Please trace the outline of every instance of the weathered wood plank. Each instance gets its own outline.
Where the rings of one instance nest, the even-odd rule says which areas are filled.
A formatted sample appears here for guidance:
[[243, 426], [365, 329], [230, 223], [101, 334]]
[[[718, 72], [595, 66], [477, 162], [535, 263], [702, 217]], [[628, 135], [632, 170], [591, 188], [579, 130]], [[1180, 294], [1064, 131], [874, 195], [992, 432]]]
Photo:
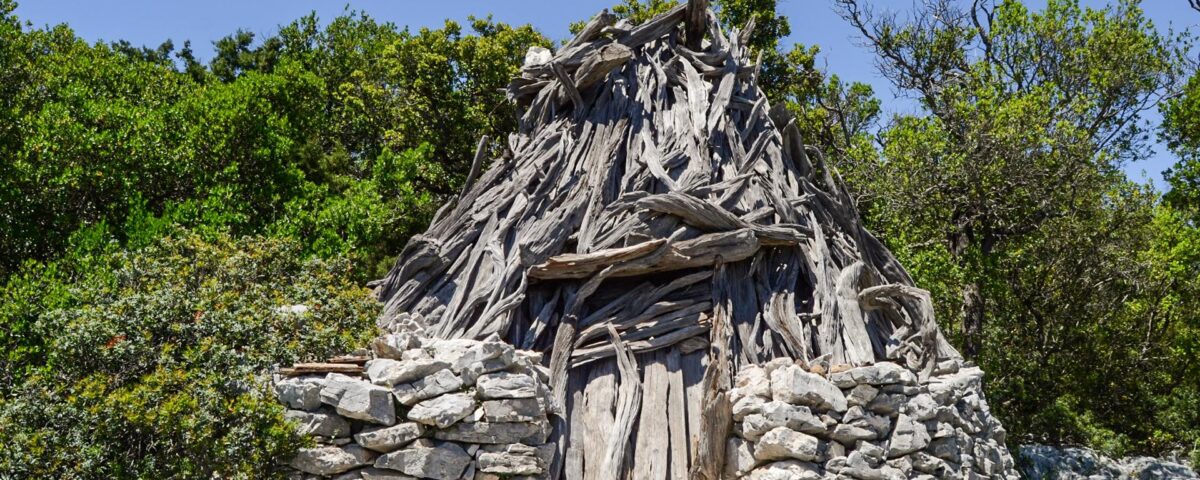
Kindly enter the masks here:
[[669, 477], [673, 480], [686, 480], [688, 473], [688, 458], [689, 449], [687, 415], [687, 396], [685, 391], [683, 370], [681, 364], [681, 355], [678, 348], [670, 348], [665, 352], [668, 389], [667, 410], [669, 437], [669, 453], [670, 473]]
[[350, 375], [358, 375], [364, 373], [364, 368], [360, 365], [345, 363], [298, 363], [289, 368], [279, 368], [279, 374], [286, 376], [296, 376], [309, 374], [328, 373], [340, 373]]
[[667, 414], [669, 381], [665, 354], [660, 351], [642, 356], [644, 368], [641, 410], [635, 442], [632, 476], [639, 479], [654, 480], [666, 480], [669, 464], [668, 447], [670, 442], [669, 425]]

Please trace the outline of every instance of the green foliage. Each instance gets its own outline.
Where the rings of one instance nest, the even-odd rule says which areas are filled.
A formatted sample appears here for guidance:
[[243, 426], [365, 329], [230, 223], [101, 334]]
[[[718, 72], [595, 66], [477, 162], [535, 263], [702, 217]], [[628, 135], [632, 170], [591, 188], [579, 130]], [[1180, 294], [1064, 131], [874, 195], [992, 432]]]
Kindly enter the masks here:
[[1160, 136], [1180, 160], [1163, 174], [1170, 188], [1164, 199], [1178, 209], [1192, 212], [1192, 223], [1200, 223], [1200, 76], [1192, 75], [1180, 95], [1167, 100], [1160, 107], [1164, 119]]
[[[515, 128], [516, 115], [501, 93], [529, 45], [548, 43], [530, 27], [512, 27], [485, 19], [472, 19], [470, 35], [455, 23], [414, 33], [350, 12], [320, 28], [315, 16], [303, 17], [257, 45], [251, 32], [238, 32], [216, 43], [218, 54], [206, 72], [187, 47], [176, 55], [182, 64], [169, 61], [173, 46], [169, 41], [153, 51], [124, 43], [89, 45], [63, 25], [49, 30], [25, 30], [7, 7], [0, 11], [0, 98], [0, 199], [6, 206], [0, 226], [0, 279], [9, 274], [25, 259], [49, 261], [68, 248], [72, 231], [101, 222], [120, 235], [136, 210], [204, 232], [255, 233], [269, 231], [297, 235], [317, 253], [353, 252], [362, 265], [381, 266], [387, 256], [383, 246], [400, 244], [429, 218], [432, 206], [454, 192], [470, 166], [479, 133], [501, 140]], [[362, 276], [383, 274], [382, 267], [360, 270]], [[490, 147], [499, 155], [499, 140]]]
[[898, 88], [918, 98], [924, 113], [898, 116], [881, 133], [881, 156], [839, 156], [838, 166], [858, 198], [869, 225], [886, 240], [921, 285], [932, 291], [942, 329], [988, 372], [988, 394], [1014, 440], [1085, 444], [1115, 454], [1191, 448], [1198, 437], [1186, 422], [1200, 413], [1194, 402], [1183, 401], [1198, 387], [1190, 346], [1200, 319], [1192, 305], [1200, 274], [1193, 228], [1148, 188], [1130, 183], [1121, 172], [1122, 164], [1145, 157], [1148, 144], [1142, 114], [1175, 88], [1191, 38], [1158, 33], [1133, 0], [1100, 9], [1085, 9], [1073, 0], [1051, 0], [1043, 11], [1032, 11], [1017, 1], [1005, 1], [987, 12], [976, 6], [964, 11], [952, 2], [932, 2], [905, 23], [890, 17], [872, 17], [853, 0], [842, 0], [842, 14], [858, 27], [879, 55], [883, 72]]
[[[70, 287], [51, 293], [56, 299], [34, 316], [26, 331], [42, 340], [45, 349], [39, 357], [10, 358], [9, 370], [29, 372], [0, 402], [0, 434], [7, 442], [0, 456], [0, 473], [17, 478], [261, 478], [270, 475], [270, 465], [300, 443], [267, 389], [263, 375], [273, 365], [317, 359], [362, 345], [372, 334], [377, 305], [352, 280], [351, 263], [341, 260], [305, 260], [296, 242], [260, 238], [204, 240], [186, 232], [177, 232], [138, 252], [118, 251], [96, 256], [86, 268], [73, 273]], [[9, 281], [36, 289], [40, 279], [55, 278], [56, 274], [24, 271]], [[307, 313], [285, 313], [278, 309], [295, 303], [309, 306]]]

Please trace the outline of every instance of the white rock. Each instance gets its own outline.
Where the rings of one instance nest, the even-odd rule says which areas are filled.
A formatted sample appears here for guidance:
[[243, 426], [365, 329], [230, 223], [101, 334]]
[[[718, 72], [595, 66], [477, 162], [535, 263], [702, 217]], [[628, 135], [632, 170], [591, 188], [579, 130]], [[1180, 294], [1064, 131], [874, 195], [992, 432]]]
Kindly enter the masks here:
[[456, 444], [448, 442], [415, 442], [407, 448], [380, 456], [374, 465], [378, 468], [397, 470], [412, 476], [440, 480], [453, 480], [461, 478], [464, 471], [471, 462], [472, 458], [463, 448]]
[[367, 374], [373, 383], [390, 387], [396, 385], [407, 383], [427, 376], [441, 370], [448, 369], [450, 366], [448, 362], [426, 358], [410, 360], [396, 360], [388, 358], [376, 358], [367, 363]]
[[444, 368], [410, 383], [396, 385], [392, 390], [393, 394], [399, 402], [407, 406], [411, 406], [421, 401], [446, 393], [461, 389], [464, 383], [460, 377], [452, 372], [449, 368]]
[[841, 372], [830, 374], [830, 380], [840, 388], [850, 388], [859, 384], [881, 385], [896, 384], [914, 385], [918, 382], [916, 375], [906, 368], [892, 362], [881, 362], [872, 365], [854, 368]]
[[433, 341], [428, 348], [434, 359], [450, 363], [451, 368], [457, 373], [472, 373], [477, 376], [485, 370], [492, 369], [498, 370], [511, 366], [515, 361], [515, 349], [510, 345], [494, 337], [492, 339], [481, 341], [465, 339], [446, 339]]
[[756, 440], [767, 432], [781, 426], [808, 434], [823, 434], [826, 430], [825, 424], [815, 416], [811, 412], [807, 407], [792, 405], [778, 401], [766, 402], [760, 409], [760, 412], [746, 416], [742, 425], [744, 438]]
[[476, 408], [475, 402], [471, 395], [463, 393], [445, 395], [422, 401], [414, 406], [407, 414], [408, 419], [422, 424], [434, 426], [438, 428], [446, 428], [471, 414]]
[[849, 424], [838, 424], [828, 436], [832, 439], [846, 445], [852, 445], [861, 440], [869, 440], [877, 438], [878, 434], [873, 430]]
[[348, 422], [339, 416], [324, 412], [310, 412], [298, 410], [289, 410], [284, 413], [284, 418], [298, 423], [297, 431], [302, 435], [312, 435], [332, 438], [349, 436], [351, 428]]
[[903, 412], [908, 414], [919, 421], [925, 421], [935, 418], [937, 414], [938, 405], [931, 395], [927, 394], [919, 394], [908, 401], [903, 408]]
[[320, 396], [323, 381], [323, 377], [306, 376], [308, 377], [285, 378], [276, 383], [274, 388], [278, 399], [293, 409], [306, 410], [315, 410], [321, 405]]
[[735, 403], [747, 396], [756, 396], [765, 399], [771, 399], [771, 388], [770, 379], [765, 369], [756, 365], [749, 365], [741, 369], [737, 374], [735, 378], [735, 383], [730, 395], [731, 402]]
[[771, 373], [771, 389], [773, 399], [794, 404], [812, 406], [817, 408], [842, 412], [846, 411], [847, 405], [846, 399], [840, 389], [819, 375], [808, 372], [796, 365], [778, 368]]
[[423, 432], [422, 426], [416, 423], [405, 422], [390, 427], [374, 428], [365, 429], [354, 436], [355, 442], [368, 449], [386, 453], [397, 449], [420, 437]]
[[545, 442], [550, 430], [548, 421], [543, 420], [536, 422], [507, 422], [503, 423], [489, 422], [459, 422], [446, 429], [434, 431], [434, 437], [443, 440], [480, 444], [504, 444], [517, 443], [540, 444]]
[[865, 428], [873, 431], [877, 434], [877, 438], [883, 438], [890, 434], [891, 430], [891, 421], [889, 417], [875, 414], [867, 411], [861, 407], [850, 407], [842, 419], [842, 423]]
[[778, 460], [787, 458], [806, 461], [822, 461], [822, 455], [820, 441], [815, 437], [783, 427], [779, 427], [766, 433], [754, 445], [754, 458], [763, 461]]
[[531, 68], [549, 63], [552, 59], [552, 54], [550, 50], [546, 48], [538, 46], [531, 46], [526, 52], [523, 64], [523, 68]]
[[957, 373], [932, 378], [927, 387], [930, 395], [941, 405], [951, 405], [956, 402], [967, 392], [981, 391], [983, 372], [978, 367], [961, 368]]
[[483, 399], [499, 399], [532, 398], [537, 396], [538, 382], [530, 375], [505, 372], [498, 372], [479, 376], [476, 384], [479, 397]]
[[860, 454], [863, 458], [867, 460], [868, 464], [872, 466], [877, 466], [886, 459], [887, 450], [883, 447], [867, 441], [861, 441], [857, 443], [854, 451]]
[[526, 398], [524, 399], [513, 399], [487, 400], [482, 403], [482, 414], [479, 420], [490, 422], [527, 422], [536, 420], [545, 416], [545, 409], [537, 398]]
[[330, 373], [326, 378], [320, 394], [322, 402], [334, 407], [337, 413], [345, 417], [386, 425], [394, 424], [396, 420], [391, 391], [386, 388], [374, 385], [363, 380], [336, 373]]
[[396, 334], [392, 333], [383, 335], [372, 340], [370, 344], [370, 348], [377, 358], [399, 360], [403, 358], [406, 350], [418, 348], [422, 345], [419, 336], [408, 334]]
[[731, 436], [727, 442], [725, 465], [726, 478], [732, 479], [746, 474], [755, 468], [760, 462], [754, 458], [753, 444], [735, 436]]
[[861, 384], [852, 388], [846, 396], [847, 402], [849, 406], [865, 406], [871, 402], [879, 393], [880, 390], [868, 384]]
[[768, 402], [769, 398], [765, 399], [761, 397], [753, 395], [746, 395], [733, 403], [732, 410], [732, 416], [735, 421], [743, 421], [745, 417], [751, 414], [760, 413], [762, 406]]
[[480, 472], [493, 473], [501, 475], [538, 475], [542, 473], [546, 466], [538, 456], [535, 448], [519, 444], [516, 444], [503, 451], [481, 451], [477, 457], [477, 465]]
[[300, 448], [289, 463], [291, 467], [306, 473], [321, 475], [332, 475], [342, 473], [364, 465], [370, 465], [376, 454], [356, 445], [351, 444], [344, 447], [330, 446], [311, 448]]
[[820, 467], [812, 463], [795, 460], [785, 460], [774, 462], [753, 470], [746, 478], [750, 480], [819, 480], [823, 478]]

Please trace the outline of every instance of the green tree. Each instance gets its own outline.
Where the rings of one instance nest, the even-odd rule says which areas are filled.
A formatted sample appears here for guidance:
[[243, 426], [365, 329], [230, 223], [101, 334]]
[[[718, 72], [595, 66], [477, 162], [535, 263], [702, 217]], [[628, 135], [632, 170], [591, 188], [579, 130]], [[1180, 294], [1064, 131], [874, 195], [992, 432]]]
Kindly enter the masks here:
[[[842, 158], [836, 164], [850, 181], [870, 226], [884, 237], [922, 285], [933, 291], [942, 325], [952, 327], [964, 354], [985, 366], [993, 402], [1015, 439], [1088, 444], [1117, 454], [1131, 450], [1153, 451], [1190, 446], [1194, 433], [1155, 420], [1157, 404], [1177, 402], [1196, 382], [1172, 380], [1190, 368], [1177, 363], [1179, 343], [1195, 326], [1196, 316], [1157, 301], [1186, 294], [1195, 284], [1176, 264], [1181, 247], [1165, 245], [1164, 238], [1179, 238], [1177, 215], [1159, 205], [1155, 193], [1126, 179], [1120, 167], [1148, 154], [1144, 113], [1176, 90], [1189, 38], [1158, 33], [1133, 0], [1100, 9], [1081, 8], [1074, 0], [1051, 0], [1043, 11], [1031, 11], [1019, 2], [929, 3], [904, 20], [870, 11], [854, 0], [839, 0], [842, 15], [861, 32], [878, 57], [883, 74], [920, 104], [924, 113], [898, 116], [880, 133], [883, 146], [880, 157]], [[1179, 418], [1192, 418], [1196, 410], [1181, 409]]]
[[1191, 221], [1194, 225], [1200, 223], [1200, 76], [1193, 75], [1188, 81], [1181, 94], [1162, 103], [1160, 110], [1164, 118], [1160, 136], [1167, 144], [1169, 148], [1180, 160], [1164, 173], [1169, 189], [1164, 198], [1175, 208], [1192, 213]]

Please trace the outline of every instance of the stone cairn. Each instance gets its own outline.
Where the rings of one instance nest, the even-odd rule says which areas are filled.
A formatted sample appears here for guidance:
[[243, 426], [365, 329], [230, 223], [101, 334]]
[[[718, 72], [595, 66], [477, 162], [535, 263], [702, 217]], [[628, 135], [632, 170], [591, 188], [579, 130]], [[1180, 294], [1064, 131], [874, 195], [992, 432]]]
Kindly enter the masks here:
[[294, 421], [302, 434], [314, 437], [318, 446], [302, 449], [287, 463], [296, 478], [332, 478], [341, 480], [462, 479], [535, 478], [544, 473], [553, 454], [553, 446], [545, 444], [549, 433], [547, 372], [538, 353], [517, 350], [499, 339], [471, 340], [434, 340], [408, 325], [373, 340], [370, 351], [336, 358], [329, 363], [295, 365], [276, 376], [274, 386], [278, 399], [289, 407], [284, 417]]
[[838, 364], [829, 369], [819, 364], [806, 368], [805, 363], [782, 358], [740, 370], [732, 394], [735, 429], [727, 444], [725, 479], [744, 478], [755, 480], [857, 479], [862, 480], [1019, 478], [1014, 472], [1014, 463], [1005, 446], [1005, 430], [989, 411], [981, 389], [982, 370], [953, 361], [941, 362], [928, 382], [919, 382], [915, 373], [895, 363], [883, 362], [856, 368]]

